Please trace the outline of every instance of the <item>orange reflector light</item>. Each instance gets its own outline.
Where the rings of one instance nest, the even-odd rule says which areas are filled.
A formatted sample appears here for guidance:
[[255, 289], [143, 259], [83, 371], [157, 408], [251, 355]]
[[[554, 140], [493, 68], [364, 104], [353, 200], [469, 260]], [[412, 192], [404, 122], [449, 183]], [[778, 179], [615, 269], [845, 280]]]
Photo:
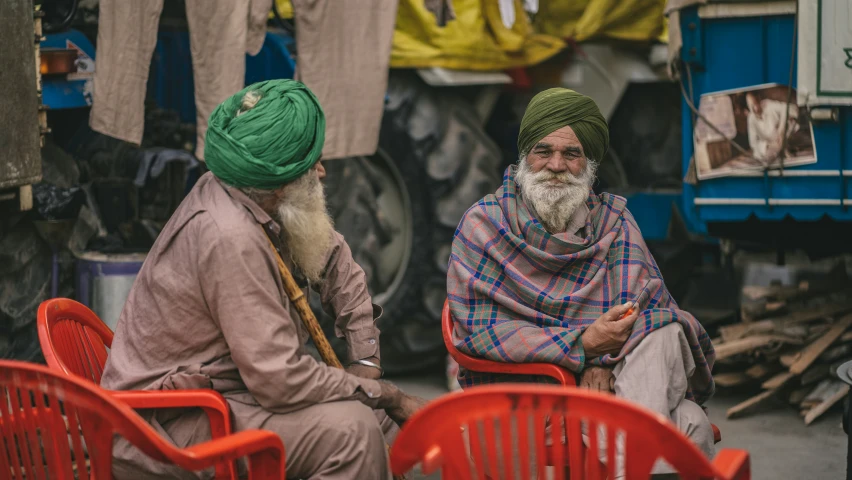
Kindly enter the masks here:
[[40, 71], [42, 75], [63, 75], [77, 72], [76, 61], [78, 57], [77, 50], [71, 49], [43, 48], [40, 52]]

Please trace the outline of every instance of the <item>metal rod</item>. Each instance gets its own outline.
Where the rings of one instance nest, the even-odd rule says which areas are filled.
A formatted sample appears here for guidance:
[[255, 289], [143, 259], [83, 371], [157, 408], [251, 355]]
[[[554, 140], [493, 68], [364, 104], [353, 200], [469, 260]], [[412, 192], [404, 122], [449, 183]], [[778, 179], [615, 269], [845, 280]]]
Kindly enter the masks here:
[[694, 204], [698, 206], [714, 206], [737, 205], [762, 206], [770, 205], [775, 206], [837, 206], [852, 205], [852, 199], [848, 198], [842, 199], [796, 199], [774, 198], [762, 199], [764, 198], [694, 198]]
[[58, 249], [54, 248], [52, 256], [52, 267], [51, 290], [51, 298], [58, 298], [59, 278], [59, 268], [58, 253]]

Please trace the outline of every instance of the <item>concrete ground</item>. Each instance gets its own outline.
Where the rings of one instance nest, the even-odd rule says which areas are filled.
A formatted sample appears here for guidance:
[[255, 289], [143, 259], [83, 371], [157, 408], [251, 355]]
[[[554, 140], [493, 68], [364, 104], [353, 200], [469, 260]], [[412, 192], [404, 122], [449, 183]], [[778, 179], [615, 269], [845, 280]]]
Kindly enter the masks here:
[[[816, 480], [845, 478], [847, 439], [841, 427], [841, 406], [837, 405], [809, 426], [805, 426], [797, 411], [780, 402], [769, 404], [762, 411], [740, 419], [730, 420], [725, 419], [725, 411], [730, 407], [748, 398], [748, 394], [736, 394], [720, 392], [708, 403], [708, 411], [712, 422], [719, 427], [722, 433], [722, 441], [716, 445], [718, 450], [724, 448], [746, 449], [750, 452], [752, 463], [752, 478], [756, 480], [799, 479]], [[390, 379], [406, 392], [431, 399], [447, 393], [444, 378], [438, 374], [426, 374], [421, 376]], [[411, 480], [436, 480], [441, 477], [436, 474], [427, 477], [415, 472], [407, 477]]]

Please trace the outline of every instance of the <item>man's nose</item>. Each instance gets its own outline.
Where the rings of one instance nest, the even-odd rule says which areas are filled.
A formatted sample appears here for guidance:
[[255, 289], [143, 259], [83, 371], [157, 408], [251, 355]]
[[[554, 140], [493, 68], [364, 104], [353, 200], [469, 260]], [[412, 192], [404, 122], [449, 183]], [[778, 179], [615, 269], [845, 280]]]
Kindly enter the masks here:
[[569, 163], [562, 155], [558, 154], [553, 155], [549, 162], [546, 165], [546, 169], [554, 173], [561, 173], [569, 170]]

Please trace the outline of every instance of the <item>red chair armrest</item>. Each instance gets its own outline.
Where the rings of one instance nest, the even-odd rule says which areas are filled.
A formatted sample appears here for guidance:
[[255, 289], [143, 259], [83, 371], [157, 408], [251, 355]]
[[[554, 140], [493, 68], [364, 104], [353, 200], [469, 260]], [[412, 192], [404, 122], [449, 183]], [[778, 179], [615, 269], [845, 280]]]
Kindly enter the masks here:
[[744, 450], [734, 449], [723, 449], [716, 454], [713, 461], [713, 465], [721, 475], [721, 478], [727, 480], [748, 480], [751, 478], [750, 463], [750, 458], [748, 452]]
[[174, 461], [177, 465], [185, 469], [195, 471], [205, 469], [212, 465], [227, 462], [232, 464], [236, 460], [245, 456], [249, 457], [250, 479], [272, 479], [279, 480], [285, 478], [285, 455], [284, 446], [281, 439], [274, 432], [259, 430], [247, 430], [238, 433], [199, 444], [182, 450], [182, 456]]
[[721, 433], [719, 429], [715, 424], [711, 424], [714, 436], [714, 443], [719, 443], [721, 440]]
[[[200, 408], [204, 411], [208, 418], [211, 432], [211, 437], [215, 439], [227, 437], [232, 434], [229, 407], [223, 396], [214, 390], [185, 389], [187, 390], [163, 390], [109, 391], [114, 398], [122, 401], [132, 408], [137, 409], [154, 409], [187, 407]], [[236, 473], [233, 461], [229, 464], [217, 464], [216, 478], [236, 478]]]

